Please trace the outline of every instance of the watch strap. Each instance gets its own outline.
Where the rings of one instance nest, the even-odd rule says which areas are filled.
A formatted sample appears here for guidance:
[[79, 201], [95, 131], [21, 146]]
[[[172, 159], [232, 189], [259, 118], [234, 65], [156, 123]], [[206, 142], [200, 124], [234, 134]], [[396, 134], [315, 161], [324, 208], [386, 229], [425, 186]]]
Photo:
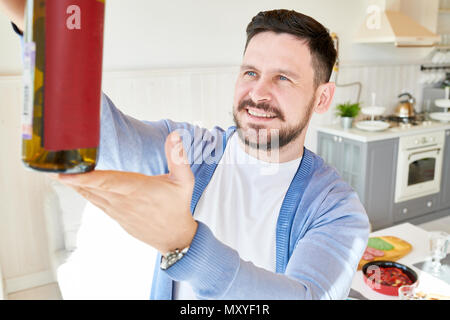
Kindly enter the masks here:
[[173, 265], [178, 261], [182, 259], [184, 255], [188, 252], [189, 248], [189, 246], [181, 250], [180, 249], [176, 249], [167, 253], [163, 255], [162, 256], [161, 260], [160, 267], [162, 270], [166, 270]]

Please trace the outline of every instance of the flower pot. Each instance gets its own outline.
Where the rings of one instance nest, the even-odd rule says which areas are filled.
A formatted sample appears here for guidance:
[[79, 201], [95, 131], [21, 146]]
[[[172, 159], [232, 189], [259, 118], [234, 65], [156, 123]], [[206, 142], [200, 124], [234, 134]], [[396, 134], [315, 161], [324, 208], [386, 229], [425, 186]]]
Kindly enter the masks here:
[[346, 129], [350, 129], [352, 127], [353, 119], [355, 118], [351, 117], [341, 117], [341, 124], [342, 128]]

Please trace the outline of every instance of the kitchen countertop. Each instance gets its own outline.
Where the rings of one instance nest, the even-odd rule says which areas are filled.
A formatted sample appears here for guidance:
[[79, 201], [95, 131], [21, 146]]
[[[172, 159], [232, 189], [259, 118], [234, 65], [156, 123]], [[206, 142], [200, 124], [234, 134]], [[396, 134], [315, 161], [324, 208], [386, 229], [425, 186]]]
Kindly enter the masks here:
[[[418, 289], [427, 293], [435, 293], [450, 296], [450, 284], [419, 269], [412, 265], [427, 260], [429, 257], [429, 240], [427, 231], [409, 223], [404, 223], [398, 225], [377, 231], [370, 234], [370, 237], [381, 236], [394, 236], [402, 239], [408, 242], [412, 245], [412, 250], [402, 258], [396, 261], [402, 264], [406, 265], [412, 269], [418, 274], [419, 280]], [[362, 271], [358, 270], [353, 279], [351, 288], [363, 295], [366, 299], [373, 300], [398, 300], [398, 297], [381, 294], [372, 290], [364, 283], [363, 278]]]
[[350, 139], [363, 142], [369, 142], [383, 140], [424, 133], [440, 130], [445, 130], [450, 129], [450, 122], [446, 122], [431, 121], [431, 123], [426, 125], [419, 125], [408, 128], [392, 127], [385, 130], [384, 131], [372, 132], [361, 130], [354, 126], [350, 129], [343, 129], [340, 124], [321, 125], [317, 124], [311, 126], [321, 132], [339, 136]]

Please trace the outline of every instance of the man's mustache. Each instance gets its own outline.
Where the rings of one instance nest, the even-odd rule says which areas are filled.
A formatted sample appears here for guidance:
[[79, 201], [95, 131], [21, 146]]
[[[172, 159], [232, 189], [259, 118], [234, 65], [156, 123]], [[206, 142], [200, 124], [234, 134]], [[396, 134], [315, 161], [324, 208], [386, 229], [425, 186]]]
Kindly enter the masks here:
[[246, 99], [241, 101], [238, 106], [237, 111], [243, 111], [247, 108], [245, 107], [250, 107], [258, 109], [267, 113], [273, 114], [278, 118], [283, 121], [285, 120], [283, 114], [276, 108], [272, 106], [268, 103], [260, 103], [256, 104], [255, 102], [250, 99]]

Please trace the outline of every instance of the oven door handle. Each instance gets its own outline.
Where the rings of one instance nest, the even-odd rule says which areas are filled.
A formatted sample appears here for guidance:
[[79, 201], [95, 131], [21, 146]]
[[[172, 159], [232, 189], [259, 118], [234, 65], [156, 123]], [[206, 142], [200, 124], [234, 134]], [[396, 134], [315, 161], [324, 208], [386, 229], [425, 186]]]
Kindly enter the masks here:
[[428, 152], [437, 151], [437, 154], [439, 154], [439, 153], [441, 149], [442, 148], [432, 148], [434, 149], [430, 149], [421, 151], [414, 152], [409, 154], [408, 158], [408, 162], [412, 156], [415, 155]]

